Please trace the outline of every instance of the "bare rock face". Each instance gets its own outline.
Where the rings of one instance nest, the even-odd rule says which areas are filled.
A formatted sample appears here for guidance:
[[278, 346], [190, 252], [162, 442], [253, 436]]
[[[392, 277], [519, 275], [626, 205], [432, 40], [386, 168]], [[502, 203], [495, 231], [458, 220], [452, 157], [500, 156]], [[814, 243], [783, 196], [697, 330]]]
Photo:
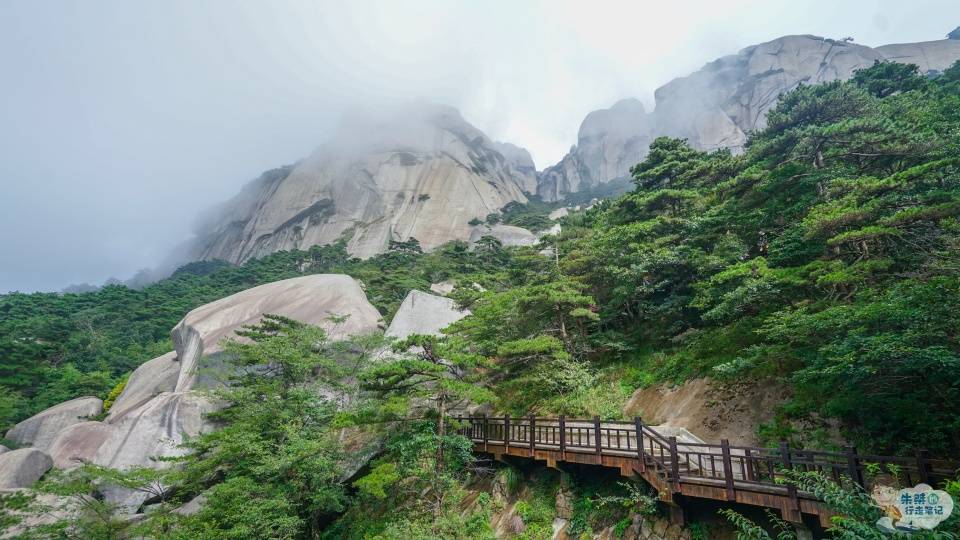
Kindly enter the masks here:
[[537, 193], [546, 201], [561, 200], [566, 194], [583, 191], [615, 179], [628, 177], [630, 168], [645, 157], [652, 138], [653, 124], [640, 101], [633, 99], [617, 101], [611, 108], [590, 112], [582, 123], [578, 135], [578, 142], [561, 162], [541, 172]]
[[749, 132], [766, 126], [765, 115], [776, 103], [781, 94], [801, 84], [809, 85], [850, 78], [856, 70], [869, 67], [878, 61], [891, 61], [916, 64], [922, 73], [944, 70], [960, 57], [960, 43], [945, 40], [920, 43], [889, 45], [875, 48], [807, 35], [784, 37], [744, 49], [737, 54], [720, 58], [687, 77], [676, 79], [656, 91], [657, 131], [662, 134], [688, 138], [695, 147], [708, 150], [723, 148], [741, 149]]
[[880, 46], [874, 49], [883, 56], [885, 60], [903, 63], [916, 64], [922, 74], [934, 74], [944, 71], [960, 58], [960, 36], [943, 40], [903, 44], [893, 44]]
[[93, 463], [99, 450], [103, 443], [111, 434], [114, 429], [111, 425], [102, 422], [91, 421], [74, 424], [60, 431], [50, 445], [49, 454], [53, 460], [54, 467], [65, 470], [74, 468], [86, 463]]
[[469, 240], [471, 246], [485, 236], [491, 236], [498, 239], [504, 247], [535, 245], [538, 241], [537, 235], [524, 228], [515, 226], [500, 224], [491, 226], [487, 225], [482, 225], [474, 227], [470, 235]]
[[142, 406], [130, 411], [113, 421], [102, 444], [98, 448], [93, 460], [97, 464], [120, 469], [138, 466], [157, 467], [162, 466], [152, 458], [184, 455], [185, 450], [178, 447], [185, 439], [213, 429], [215, 425], [206, 419], [205, 415], [216, 410], [216, 405], [209, 397], [193, 392], [162, 393]]
[[457, 308], [454, 300], [412, 289], [405, 298], [386, 332], [386, 336], [402, 339], [414, 334], [441, 335], [440, 330], [470, 314], [469, 310], [461, 310]]
[[536, 193], [537, 187], [537, 172], [535, 164], [529, 151], [523, 148], [510, 143], [498, 142], [493, 142], [493, 148], [502, 154], [512, 169], [515, 180], [524, 192], [528, 194], [532, 194]]
[[[170, 466], [170, 462], [160, 461], [156, 458], [183, 456], [188, 450], [180, 447], [187, 439], [212, 430], [217, 427], [205, 417], [219, 406], [211, 398], [197, 392], [184, 392], [162, 393], [141, 406], [130, 410], [111, 423], [91, 462], [99, 465], [121, 470], [137, 467], [164, 468]], [[149, 498], [149, 494], [143, 491], [105, 484], [99, 488], [105, 500], [132, 514]]]
[[772, 381], [745, 383], [736, 388], [727, 388], [709, 379], [702, 378], [688, 381], [681, 386], [671, 387], [665, 385], [649, 387], [637, 390], [627, 403], [624, 413], [629, 416], [641, 415], [646, 423], [656, 424], [655, 429], [665, 436], [675, 436], [688, 442], [698, 442], [689, 437], [715, 442], [727, 438], [735, 445], [756, 445], [760, 443], [756, 435], [758, 426], [772, 420], [775, 409], [787, 399], [788, 389]]
[[745, 48], [737, 54], [721, 57], [688, 76], [678, 78], [655, 90], [656, 108], [648, 115], [636, 101], [620, 101], [610, 109], [590, 113], [581, 127], [577, 145], [557, 164], [541, 172], [537, 193], [547, 200], [559, 200], [569, 193], [578, 192], [629, 176], [629, 168], [645, 158], [649, 143], [658, 136], [686, 138], [694, 147], [705, 150], [726, 148], [741, 152], [750, 132], [766, 127], [765, 115], [776, 103], [781, 94], [803, 84], [808, 85], [851, 78], [855, 70], [869, 67], [879, 60], [916, 64], [922, 74], [944, 71], [960, 58], [960, 40], [953, 39], [916, 43], [886, 45], [874, 48], [853, 43], [807, 35], [793, 35]]
[[185, 516], [193, 515], [200, 511], [207, 498], [205, 494], [200, 494], [172, 511], [173, 513]]
[[6, 433], [6, 438], [23, 445], [30, 445], [45, 451], [59, 432], [66, 427], [83, 421], [100, 413], [102, 409], [102, 400], [95, 397], [81, 397], [57, 405], [39, 413], [19, 423]]
[[[331, 339], [341, 339], [351, 335], [371, 333], [377, 330], [380, 314], [368, 301], [358, 282], [346, 275], [332, 274], [319, 274], [279, 281], [252, 288], [200, 307], [190, 312], [171, 332], [181, 368], [175, 388], [177, 392], [190, 391], [197, 379], [197, 366], [201, 357], [219, 352], [223, 338], [236, 338], [233, 332], [245, 325], [255, 324], [266, 314], [277, 314], [324, 328]], [[346, 317], [345, 321], [338, 323], [332, 319]]]
[[29, 487], [42, 477], [54, 465], [51, 457], [44, 452], [36, 448], [23, 448], [0, 454], [0, 489], [12, 489]]
[[296, 165], [267, 172], [208, 218], [189, 258], [194, 259], [221, 259], [237, 263], [277, 251], [328, 244], [345, 237], [350, 254], [365, 258], [386, 250], [391, 240], [404, 241], [415, 237], [427, 251], [451, 240], [466, 240], [470, 234], [469, 221], [494, 213], [511, 201], [527, 202], [523, 191], [536, 189], [532, 160], [519, 148], [496, 144], [467, 122], [451, 107], [412, 105], [403, 110], [374, 113], [348, 118], [332, 141]]
[[130, 376], [120, 395], [111, 406], [107, 420], [109, 422], [126, 412], [143, 404], [162, 392], [171, 392], [175, 390], [181, 365], [174, 350], [159, 357], [153, 359], [139, 366]]
[[450, 280], [447, 280], [435, 283], [432, 283], [430, 287], [430, 291], [438, 295], [442, 296], [446, 296], [450, 294], [454, 289], [456, 285], [454, 281]]

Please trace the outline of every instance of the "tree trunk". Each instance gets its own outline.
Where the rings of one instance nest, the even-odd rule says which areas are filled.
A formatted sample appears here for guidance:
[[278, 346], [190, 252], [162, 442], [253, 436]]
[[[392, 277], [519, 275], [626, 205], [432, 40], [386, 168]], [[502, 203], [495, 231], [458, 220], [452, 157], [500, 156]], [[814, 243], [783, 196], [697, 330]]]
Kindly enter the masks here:
[[436, 458], [436, 470], [439, 476], [443, 471], [444, 453], [444, 439], [446, 431], [445, 412], [445, 401], [442, 392], [438, 397], [438, 439], [439, 439]]
[[568, 352], [573, 353], [572, 348], [567, 331], [563, 311], [560, 305], [556, 305], [556, 309], [559, 325], [559, 329], [561, 334], [562, 340]]
[[438, 427], [437, 432], [438, 438], [437, 449], [435, 457], [435, 471], [434, 486], [435, 504], [434, 513], [438, 518], [442, 512], [444, 494], [443, 483], [443, 476], [445, 468], [444, 463], [445, 459], [444, 448], [446, 428], [445, 415], [445, 401], [443, 393], [439, 392], [437, 400], [438, 404]]

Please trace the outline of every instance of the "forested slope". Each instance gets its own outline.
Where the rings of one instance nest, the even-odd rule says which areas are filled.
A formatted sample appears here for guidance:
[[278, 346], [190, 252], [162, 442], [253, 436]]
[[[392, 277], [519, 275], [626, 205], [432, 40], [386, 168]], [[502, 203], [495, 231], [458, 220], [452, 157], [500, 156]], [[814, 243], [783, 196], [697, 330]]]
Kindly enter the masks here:
[[912, 66], [880, 64], [858, 73], [852, 81], [802, 87], [783, 96], [768, 118], [768, 127], [751, 138], [744, 156], [698, 152], [678, 140], [656, 139], [646, 160], [633, 169], [637, 190], [571, 221], [578, 224], [561, 247], [561, 270], [588, 284], [600, 307], [600, 329], [616, 333], [629, 343], [639, 340], [669, 353], [647, 367], [671, 378], [700, 372], [722, 377], [772, 375], [785, 378], [796, 388], [796, 398], [784, 413], [792, 417], [814, 412], [842, 419], [850, 436], [867, 447], [892, 452], [917, 444], [955, 455], [960, 445], [960, 341], [960, 221], [960, 70], [957, 65], [933, 82], [920, 77]]
[[390, 252], [365, 261], [348, 257], [343, 243], [301, 251], [281, 252], [237, 266], [218, 261], [189, 263], [167, 278], [137, 291], [121, 285], [109, 285], [96, 292], [75, 294], [39, 293], [30, 294], [14, 293], [0, 296], [0, 413], [0, 430], [5, 430], [9, 424], [45, 408], [80, 395], [106, 395], [124, 375], [143, 362], [171, 350], [170, 330], [190, 309], [257, 285], [306, 274], [323, 273], [346, 273], [364, 281], [369, 299], [388, 320], [411, 288], [428, 289], [431, 282], [493, 269], [481, 253], [470, 253], [465, 243], [452, 243], [427, 255], [422, 254], [416, 242], [392, 244]]
[[[775, 437], [793, 436], [790, 420], [814, 413], [843, 420], [846, 434], [863, 447], [890, 452], [923, 445], [940, 454], [955, 454], [960, 446], [960, 365], [958, 337], [960, 302], [960, 69], [955, 66], [937, 79], [924, 79], [910, 66], [879, 64], [848, 81], [800, 88], [783, 96], [763, 131], [752, 135], [744, 155], [696, 151], [679, 139], [656, 139], [646, 160], [633, 169], [636, 185], [633, 192], [564, 219], [562, 236], [544, 240], [558, 249], [558, 258], [541, 257], [534, 248], [503, 249], [492, 239], [471, 252], [462, 242], [423, 255], [414, 242], [394, 245], [389, 253], [364, 261], [349, 258], [341, 245], [275, 254], [237, 267], [219, 263], [191, 263], [169, 278], [138, 291], [115, 285], [87, 294], [10, 294], [0, 298], [0, 383], [4, 388], [2, 421], [7, 424], [54, 403], [83, 394], [105, 395], [133, 366], [170, 349], [168, 331], [191, 308], [257, 284], [306, 273], [345, 272], [363, 281], [371, 300], [388, 318], [408, 290], [453, 277], [462, 285], [453, 294], [475, 313], [454, 327], [461, 348], [497, 361], [486, 382], [498, 394], [501, 409], [598, 412], [598, 402], [612, 402], [597, 389], [618, 376], [622, 394], [661, 380], [681, 381], [690, 376], [783, 378], [795, 389], [795, 397], [770, 429]], [[532, 377], [541, 382], [537, 392], [522, 390]], [[616, 416], [616, 406], [600, 412]]]

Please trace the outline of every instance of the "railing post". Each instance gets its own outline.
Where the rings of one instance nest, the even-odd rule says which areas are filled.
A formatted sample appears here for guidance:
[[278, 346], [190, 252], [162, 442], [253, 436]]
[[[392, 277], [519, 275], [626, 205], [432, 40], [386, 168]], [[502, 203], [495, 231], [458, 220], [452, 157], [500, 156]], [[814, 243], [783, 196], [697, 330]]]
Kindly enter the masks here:
[[919, 449], [915, 451], [919, 475], [921, 482], [930, 485], [930, 474], [929, 451], [925, 449]]
[[489, 424], [488, 419], [486, 414], [482, 414], [482, 423], [481, 425], [483, 442], [484, 446], [485, 453], [488, 449], [489, 431]]
[[643, 443], [642, 420], [640, 416], [635, 416], [634, 421], [636, 434], [637, 452], [640, 463], [640, 472], [645, 472], [645, 461]]
[[529, 445], [532, 457], [535, 451], [536, 436], [535, 423], [535, 418], [534, 414], [529, 414], [529, 436], [530, 440]]
[[566, 441], [565, 430], [565, 416], [560, 414], [559, 419], [559, 431], [560, 429], [559, 438], [559, 442], [561, 455], [564, 460], [565, 458]]
[[791, 455], [788, 442], [785, 440], [781, 440], [779, 446], [780, 453], [784, 468], [790, 470], [792, 469]]
[[747, 478], [745, 479], [752, 481], [756, 481], [756, 476], [754, 468], [754, 461], [752, 458], [751, 449], [746, 447], [745, 451], [745, 469]]
[[852, 481], [857, 484], [863, 487], [863, 479], [860, 473], [857, 454], [857, 449], [853, 446], [848, 446], [846, 452], [848, 463], [848, 472]]
[[672, 435], [669, 439], [669, 447], [671, 458], [671, 472], [674, 492], [679, 491], [680, 476], [679, 457], [677, 442], [677, 437]]
[[726, 497], [727, 501], [735, 501], [735, 492], [733, 471], [732, 464], [730, 447], [728, 439], [721, 439], [721, 445], [724, 473], [726, 488]]
[[504, 417], [504, 442], [505, 452], [509, 450], [510, 432], [510, 418], [508, 413]]
[[[798, 494], [796, 485], [788, 481], [786, 484], [787, 495], [790, 500], [790, 504], [789, 511], [785, 514], [785, 518], [789, 521], [797, 521], [801, 518]], [[788, 442], [784, 440], [781, 440], [779, 447], [784, 467], [787, 470], [793, 470], [791, 455]]]
[[601, 432], [601, 424], [599, 416], [594, 416], [593, 419], [595, 435], [595, 451], [599, 462], [602, 451]]

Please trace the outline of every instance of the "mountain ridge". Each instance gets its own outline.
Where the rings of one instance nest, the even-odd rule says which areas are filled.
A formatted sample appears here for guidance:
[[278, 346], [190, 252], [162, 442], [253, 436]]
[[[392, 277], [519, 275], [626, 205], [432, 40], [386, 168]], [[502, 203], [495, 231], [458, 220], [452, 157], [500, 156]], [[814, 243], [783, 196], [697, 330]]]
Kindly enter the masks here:
[[[568, 194], [629, 176], [629, 166], [625, 172], [619, 163], [625, 161], [640, 162], [646, 155], [646, 147], [631, 146], [630, 141], [637, 139], [652, 140], [658, 136], [685, 138], [697, 149], [708, 150], [728, 148], [735, 152], [742, 151], [750, 132], [765, 127], [765, 114], [776, 104], [778, 96], [800, 85], [849, 79], [855, 70], [868, 67], [879, 60], [916, 64], [923, 75], [942, 71], [960, 58], [960, 39], [946, 39], [913, 43], [890, 44], [874, 47], [807, 34], [783, 36], [770, 41], [746, 47], [736, 53], [715, 59], [687, 76], [675, 78], [655, 90], [655, 108], [636, 120], [629, 128], [601, 139], [584, 138], [582, 134], [588, 123], [595, 120], [595, 114], [612, 111], [622, 100], [609, 109], [602, 109], [589, 113], [582, 123], [577, 145], [555, 165], [545, 169], [541, 174], [537, 193], [549, 201], [561, 200]], [[598, 153], [606, 159], [597, 164], [588, 157]]]
[[854, 72], [882, 60], [916, 64], [923, 74], [938, 73], [960, 58], [960, 40], [948, 39], [873, 47], [811, 35], [791, 35], [750, 46], [712, 61], [687, 76], [674, 79], [655, 90], [656, 107], [648, 112], [636, 98], [621, 99], [609, 108], [592, 111], [581, 122], [577, 142], [559, 162], [538, 172], [529, 152], [519, 146], [494, 141], [450, 107], [419, 103], [397, 110], [368, 112], [346, 116], [339, 133], [312, 155], [292, 165], [268, 171], [210, 214], [187, 251], [187, 261], [222, 259], [235, 264], [279, 250], [299, 249], [346, 240], [349, 254], [363, 258], [388, 250], [390, 242], [417, 239], [425, 250], [453, 240], [468, 241], [477, 235], [478, 224], [510, 203], [526, 203], [530, 194], [552, 204], [574, 194], [629, 181], [631, 167], [645, 158], [651, 142], [658, 136], [684, 138], [696, 149], [742, 151], [750, 132], [765, 127], [765, 116], [781, 94], [803, 84], [813, 84], [850, 78]]

